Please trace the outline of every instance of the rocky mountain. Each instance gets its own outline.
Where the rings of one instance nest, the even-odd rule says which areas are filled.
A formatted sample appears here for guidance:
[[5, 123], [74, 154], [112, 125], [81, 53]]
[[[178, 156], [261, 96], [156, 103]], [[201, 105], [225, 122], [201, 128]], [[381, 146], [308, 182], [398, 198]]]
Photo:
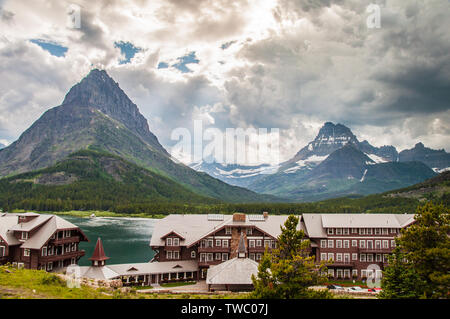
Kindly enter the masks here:
[[188, 165], [193, 169], [200, 172], [204, 172], [211, 176], [221, 180], [231, 185], [246, 187], [262, 177], [274, 173], [278, 170], [278, 166], [268, 165], [270, 164], [252, 165], [226, 164], [214, 162], [200, 161], [202, 162], [194, 163]]
[[171, 179], [141, 167], [125, 160], [118, 156], [90, 150], [83, 150], [72, 154], [50, 167], [5, 178], [0, 179], [0, 207], [46, 210], [96, 209], [117, 211], [118, 207], [161, 203], [216, 203], [220, 201], [211, 198], [199, 195], [182, 186]]
[[62, 104], [47, 111], [13, 143], [0, 151], [0, 176], [6, 176], [35, 170], [51, 166], [75, 152], [85, 149], [96, 150], [119, 156], [140, 166], [167, 177], [199, 195], [220, 199], [226, 201], [240, 202], [263, 201], [269, 200], [267, 196], [262, 196], [242, 188], [231, 186], [204, 173], [200, 173], [182, 164], [175, 162], [161, 145], [155, 135], [151, 133], [146, 120], [140, 113], [137, 107], [127, 96], [115, 81], [103, 70], [94, 69], [68, 92]]
[[399, 159], [401, 162], [412, 161], [419, 161], [424, 163], [431, 168], [437, 172], [442, 172], [450, 169], [450, 153], [448, 153], [443, 149], [439, 150], [435, 150], [425, 147], [423, 143], [417, 143], [414, 148], [401, 151], [399, 155]]

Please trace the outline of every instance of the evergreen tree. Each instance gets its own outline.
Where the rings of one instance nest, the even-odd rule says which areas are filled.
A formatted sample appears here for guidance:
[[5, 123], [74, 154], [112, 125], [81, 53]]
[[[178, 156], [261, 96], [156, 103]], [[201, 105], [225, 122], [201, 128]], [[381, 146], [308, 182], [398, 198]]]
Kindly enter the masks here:
[[391, 264], [386, 268], [382, 283], [383, 292], [379, 296], [386, 298], [415, 298], [419, 297], [428, 298], [450, 298], [450, 220], [449, 209], [442, 205], [436, 205], [429, 202], [424, 205], [418, 207], [415, 217], [415, 223], [401, 232], [401, 236], [396, 241], [398, 247], [393, 255]]
[[316, 265], [314, 256], [309, 256], [310, 241], [304, 239], [305, 235], [303, 231], [297, 229], [299, 219], [291, 214], [285, 223], [281, 228], [281, 233], [278, 239], [278, 247], [270, 252], [266, 251], [259, 266], [257, 277], [253, 276], [252, 279], [255, 289], [251, 296], [254, 298], [274, 299], [279, 298], [283, 299], [306, 298], [330, 298], [331, 294], [327, 291], [320, 292], [309, 289], [309, 287], [322, 283], [326, 280], [324, 264]]

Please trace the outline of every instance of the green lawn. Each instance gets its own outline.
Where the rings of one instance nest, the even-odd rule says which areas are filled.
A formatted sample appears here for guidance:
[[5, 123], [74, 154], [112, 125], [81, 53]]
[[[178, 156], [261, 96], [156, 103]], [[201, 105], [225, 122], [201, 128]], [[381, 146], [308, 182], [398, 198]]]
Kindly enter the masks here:
[[193, 285], [197, 283], [194, 281], [192, 282], [178, 282], [166, 283], [162, 283], [161, 286], [164, 287], [177, 287], [182, 286]]

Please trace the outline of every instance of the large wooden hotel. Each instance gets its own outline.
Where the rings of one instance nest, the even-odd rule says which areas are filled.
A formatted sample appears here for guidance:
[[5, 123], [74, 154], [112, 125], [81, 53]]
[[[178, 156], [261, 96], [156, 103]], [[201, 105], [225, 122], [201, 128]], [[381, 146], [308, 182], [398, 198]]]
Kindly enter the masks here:
[[[150, 246], [155, 252], [154, 258], [146, 263], [111, 265], [106, 264], [107, 257], [100, 239], [91, 258], [92, 267], [80, 267], [82, 276], [98, 279], [121, 279], [126, 284], [157, 284], [162, 282], [206, 279], [208, 285], [242, 286], [251, 285], [250, 274], [255, 273], [266, 248], [270, 250], [277, 246], [277, 239], [288, 216], [263, 214], [257, 215], [248, 215], [237, 213], [231, 215], [170, 215], [157, 222], [150, 240]], [[298, 216], [300, 220], [299, 227], [311, 242], [311, 254], [315, 256], [317, 262], [327, 261], [328, 272], [330, 277], [338, 279], [366, 279], [369, 275], [380, 276], [395, 246], [395, 237], [399, 236], [400, 230], [414, 223], [414, 214], [303, 214]], [[57, 267], [64, 267], [76, 263], [85, 253], [78, 248], [79, 241], [88, 240], [80, 228], [56, 216], [25, 213], [26, 214], [0, 214], [0, 262], [10, 262], [19, 264], [27, 268], [51, 270]], [[237, 271], [242, 278], [238, 281]]]

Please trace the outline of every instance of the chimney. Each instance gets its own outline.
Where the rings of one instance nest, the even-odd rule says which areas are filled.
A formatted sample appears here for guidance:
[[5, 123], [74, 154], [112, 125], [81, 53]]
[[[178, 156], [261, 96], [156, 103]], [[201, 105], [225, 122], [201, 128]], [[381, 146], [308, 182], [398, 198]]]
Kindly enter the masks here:
[[246, 220], [246, 215], [242, 213], [234, 213], [233, 216], [233, 222], [245, 222]]
[[269, 213], [267, 212], [263, 212], [263, 216], [265, 220], [269, 217]]

